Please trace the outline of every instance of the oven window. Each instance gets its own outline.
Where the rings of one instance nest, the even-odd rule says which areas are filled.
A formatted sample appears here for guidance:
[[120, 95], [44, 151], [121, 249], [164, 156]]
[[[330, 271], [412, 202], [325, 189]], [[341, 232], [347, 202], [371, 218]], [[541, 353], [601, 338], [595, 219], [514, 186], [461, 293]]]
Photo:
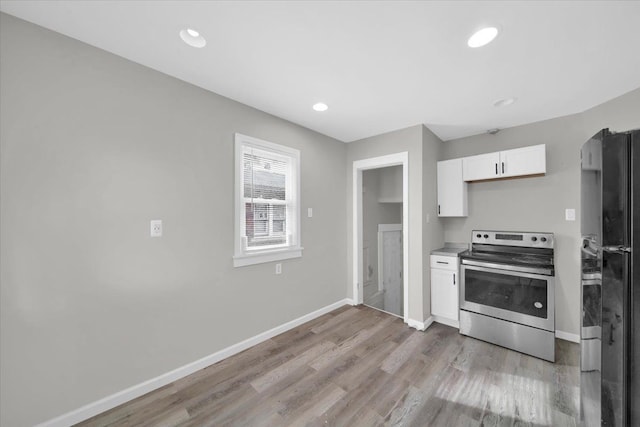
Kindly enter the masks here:
[[474, 270], [466, 268], [465, 273], [465, 297], [466, 301], [541, 318], [547, 318], [547, 281], [539, 279]]

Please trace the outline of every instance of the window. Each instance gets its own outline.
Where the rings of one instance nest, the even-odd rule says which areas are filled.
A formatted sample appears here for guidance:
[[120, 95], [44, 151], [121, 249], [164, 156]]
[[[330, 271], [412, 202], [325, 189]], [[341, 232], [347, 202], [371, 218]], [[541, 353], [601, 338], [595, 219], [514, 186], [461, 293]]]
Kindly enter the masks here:
[[239, 134], [235, 134], [235, 138], [236, 222], [235, 230], [236, 236], [234, 263], [235, 267], [285, 259], [301, 256], [299, 217], [299, 154], [298, 150]]

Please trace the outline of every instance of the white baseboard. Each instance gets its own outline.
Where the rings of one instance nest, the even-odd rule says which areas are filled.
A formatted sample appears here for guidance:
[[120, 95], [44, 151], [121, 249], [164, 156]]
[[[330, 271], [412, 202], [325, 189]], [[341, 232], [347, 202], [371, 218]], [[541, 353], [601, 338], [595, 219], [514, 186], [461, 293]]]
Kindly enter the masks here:
[[555, 337], [561, 339], [575, 343], [581, 344], [580, 343], [580, 336], [577, 334], [570, 333], [558, 330], [556, 330], [555, 333]]
[[417, 321], [412, 319], [408, 319], [407, 322], [408, 326], [416, 329], [420, 331], [424, 331], [430, 324], [431, 323], [427, 324], [426, 322]]
[[425, 329], [425, 330], [431, 326], [435, 321], [434, 317], [432, 316], [429, 317], [429, 318], [424, 321]]
[[342, 306], [355, 304], [352, 299], [344, 299], [264, 332], [221, 350], [203, 358], [141, 383], [133, 386], [50, 420], [37, 425], [37, 427], [67, 427], [85, 420], [173, 382], [247, 349], [280, 334]]
[[435, 322], [456, 328], [459, 328], [459, 321], [457, 320], [449, 319], [441, 316], [433, 315], [431, 317]]
[[414, 328], [420, 331], [424, 331], [431, 326], [434, 322], [438, 321], [436, 316], [430, 316], [430, 317], [422, 322], [417, 321], [412, 319], [408, 319], [407, 323], [408, 325], [409, 326]]

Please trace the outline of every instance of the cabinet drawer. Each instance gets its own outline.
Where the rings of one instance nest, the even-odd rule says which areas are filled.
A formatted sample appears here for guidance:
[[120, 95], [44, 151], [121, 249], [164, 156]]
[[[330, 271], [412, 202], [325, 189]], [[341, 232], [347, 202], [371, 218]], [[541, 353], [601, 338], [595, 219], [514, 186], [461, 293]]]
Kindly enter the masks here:
[[458, 270], [458, 257], [445, 256], [439, 255], [430, 255], [431, 263], [431, 268], [443, 269], [447, 270], [451, 270], [455, 271]]

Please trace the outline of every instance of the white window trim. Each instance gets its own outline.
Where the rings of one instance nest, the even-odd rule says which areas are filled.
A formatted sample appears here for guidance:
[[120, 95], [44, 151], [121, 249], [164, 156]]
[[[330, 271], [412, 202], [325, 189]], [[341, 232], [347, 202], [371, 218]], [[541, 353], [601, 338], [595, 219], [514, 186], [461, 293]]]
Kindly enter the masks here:
[[[300, 154], [299, 150], [241, 134], [235, 132], [235, 177], [234, 238], [235, 244], [233, 260], [234, 267], [238, 267], [302, 257], [300, 217], [301, 206], [300, 197]], [[242, 175], [243, 170], [242, 161], [243, 157], [242, 148], [246, 145], [294, 158], [293, 168], [297, 179], [291, 184], [294, 188], [293, 192], [296, 196], [297, 211], [294, 220], [294, 230], [296, 234], [296, 241], [294, 245], [283, 248], [281, 247], [247, 252], [243, 250], [242, 238], [241, 234], [243, 223], [242, 206], [243, 202]]]

